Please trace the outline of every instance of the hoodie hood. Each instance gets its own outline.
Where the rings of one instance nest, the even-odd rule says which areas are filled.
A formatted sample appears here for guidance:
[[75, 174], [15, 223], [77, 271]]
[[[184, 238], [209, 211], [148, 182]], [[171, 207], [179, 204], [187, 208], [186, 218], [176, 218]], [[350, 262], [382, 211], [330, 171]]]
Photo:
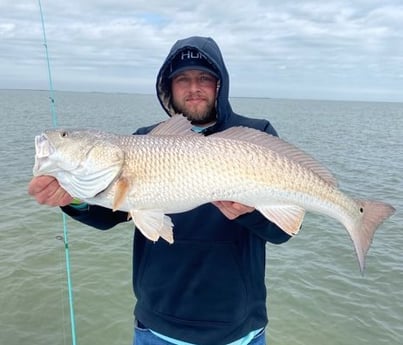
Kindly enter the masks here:
[[185, 39], [178, 40], [172, 47], [157, 76], [156, 89], [158, 98], [163, 108], [169, 116], [175, 115], [175, 111], [172, 105], [171, 86], [171, 81], [169, 78], [171, 71], [171, 63], [179, 53], [190, 48], [198, 50], [207, 60], [210, 64], [218, 77], [218, 86], [216, 102], [217, 120], [217, 125], [226, 121], [227, 117], [233, 113], [229, 101], [229, 77], [220, 49], [216, 43], [212, 38], [206, 37], [193, 36]]

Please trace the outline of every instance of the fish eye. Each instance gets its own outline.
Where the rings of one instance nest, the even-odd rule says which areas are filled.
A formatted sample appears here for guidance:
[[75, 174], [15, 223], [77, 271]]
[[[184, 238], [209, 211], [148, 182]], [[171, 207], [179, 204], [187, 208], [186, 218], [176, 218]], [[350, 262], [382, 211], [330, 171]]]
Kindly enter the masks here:
[[61, 134], [62, 139], [63, 138], [68, 137], [68, 132], [66, 131], [62, 131]]

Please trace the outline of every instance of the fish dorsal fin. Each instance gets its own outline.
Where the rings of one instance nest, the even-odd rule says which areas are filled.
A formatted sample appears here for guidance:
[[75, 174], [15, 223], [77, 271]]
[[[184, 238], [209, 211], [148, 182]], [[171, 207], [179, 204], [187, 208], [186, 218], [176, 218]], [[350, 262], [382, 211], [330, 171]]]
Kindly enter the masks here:
[[233, 127], [224, 131], [212, 134], [210, 137], [222, 138], [247, 142], [263, 147], [284, 156], [288, 159], [295, 162], [312, 171], [328, 183], [334, 186], [337, 186], [337, 180], [329, 170], [310, 155], [302, 150], [278, 137], [269, 134], [255, 129], [244, 127]]
[[158, 210], [131, 210], [130, 214], [136, 227], [141, 231], [144, 236], [154, 242], [155, 242], [161, 237], [169, 243], [171, 244], [174, 242], [173, 237], [173, 224], [170, 217], [166, 216], [162, 211]]
[[291, 236], [295, 235], [299, 232], [303, 219], [305, 215], [305, 210], [299, 206], [293, 205], [272, 205], [265, 207], [259, 207], [258, 210], [268, 219], [279, 227], [285, 232]]
[[173, 116], [167, 120], [157, 125], [148, 135], [157, 136], [188, 136], [190, 135], [195, 136], [199, 135], [191, 130], [192, 126], [191, 122], [187, 120], [187, 118], [180, 114]]

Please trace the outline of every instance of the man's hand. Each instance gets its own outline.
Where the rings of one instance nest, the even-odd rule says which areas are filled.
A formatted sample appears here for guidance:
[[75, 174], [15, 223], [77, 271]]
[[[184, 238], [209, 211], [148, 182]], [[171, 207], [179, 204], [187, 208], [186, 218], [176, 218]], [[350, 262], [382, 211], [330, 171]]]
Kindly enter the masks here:
[[28, 193], [35, 198], [37, 202], [41, 204], [45, 204], [51, 206], [65, 206], [71, 203], [73, 199], [59, 184], [55, 178], [51, 176], [38, 176], [33, 178], [29, 184], [28, 189]]
[[230, 201], [217, 201], [211, 203], [216, 206], [228, 219], [232, 220], [246, 213], [250, 213], [256, 210], [252, 207], [247, 206], [242, 204]]

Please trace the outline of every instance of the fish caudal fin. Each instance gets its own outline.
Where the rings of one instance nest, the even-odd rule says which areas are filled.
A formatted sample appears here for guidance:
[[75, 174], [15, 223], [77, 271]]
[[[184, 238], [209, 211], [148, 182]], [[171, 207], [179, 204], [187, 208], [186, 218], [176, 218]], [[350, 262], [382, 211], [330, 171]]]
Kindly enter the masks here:
[[169, 243], [171, 244], [174, 242], [173, 237], [173, 224], [170, 218], [160, 211], [156, 210], [132, 210], [130, 214], [134, 222], [136, 227], [141, 231], [144, 236], [154, 242], [155, 242], [161, 237]]
[[372, 242], [373, 237], [376, 230], [382, 222], [392, 215], [396, 210], [390, 205], [382, 202], [362, 200], [355, 200], [359, 207], [362, 214], [361, 221], [351, 228], [346, 227], [352, 239], [357, 255], [361, 272], [364, 272], [365, 262], [365, 257]]

